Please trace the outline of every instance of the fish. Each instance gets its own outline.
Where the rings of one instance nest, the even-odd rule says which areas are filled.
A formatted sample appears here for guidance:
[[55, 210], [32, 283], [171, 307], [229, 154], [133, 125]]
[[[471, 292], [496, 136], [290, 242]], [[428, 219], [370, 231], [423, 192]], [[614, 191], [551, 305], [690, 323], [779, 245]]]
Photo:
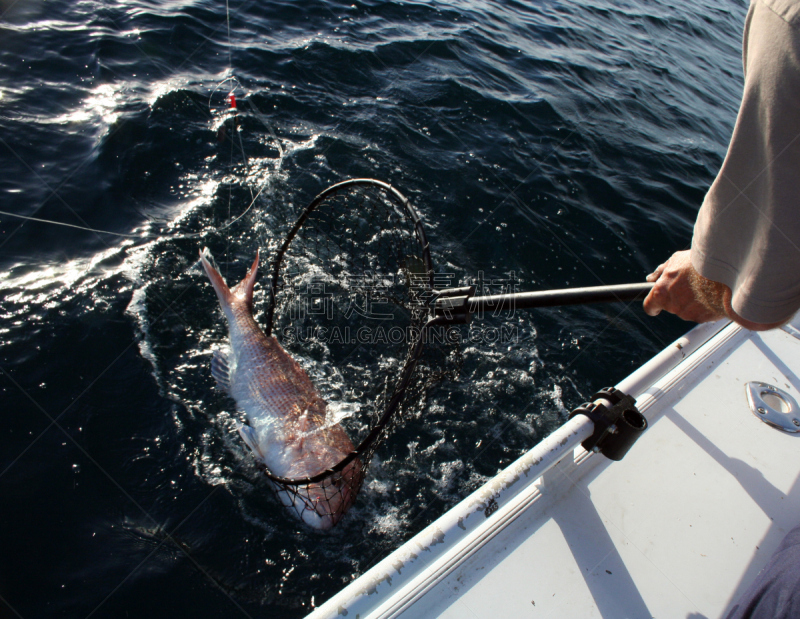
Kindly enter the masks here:
[[[343, 427], [328, 418], [326, 401], [321, 397], [307, 373], [285, 350], [274, 336], [266, 336], [253, 317], [253, 291], [257, 276], [260, 252], [256, 256], [244, 279], [231, 290], [214, 265], [210, 252], [205, 247], [200, 253], [201, 263], [215, 291], [229, 328], [229, 349], [214, 351], [211, 364], [211, 373], [218, 387], [233, 398], [248, 421], [239, 427], [239, 434], [260, 465], [274, 476], [289, 479], [305, 479], [324, 472], [340, 462], [355, 449]], [[362, 481], [364, 468], [357, 456], [340, 472], [317, 483], [289, 486], [270, 481], [281, 502], [303, 522], [316, 529], [327, 530], [336, 525], [354, 502]]]

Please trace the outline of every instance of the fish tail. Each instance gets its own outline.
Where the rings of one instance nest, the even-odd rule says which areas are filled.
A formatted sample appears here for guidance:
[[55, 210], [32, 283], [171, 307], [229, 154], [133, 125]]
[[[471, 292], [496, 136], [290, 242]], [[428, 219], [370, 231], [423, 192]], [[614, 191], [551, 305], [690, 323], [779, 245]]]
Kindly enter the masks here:
[[233, 290], [233, 294], [244, 301], [248, 307], [252, 307], [253, 299], [253, 291], [256, 279], [260, 254], [259, 250], [257, 250], [255, 258], [246, 276]]
[[219, 299], [221, 305], [224, 309], [231, 306], [233, 299], [233, 294], [224, 279], [211, 262], [213, 259], [208, 249], [204, 248], [200, 253], [200, 259], [205, 270]]
[[213, 258], [206, 247], [200, 253], [201, 262], [216, 292], [223, 309], [229, 307], [236, 301], [245, 303], [248, 308], [252, 308], [253, 298], [253, 291], [256, 279], [260, 252], [257, 250], [256, 256], [245, 278], [236, 286], [231, 290], [221, 275], [211, 262]]

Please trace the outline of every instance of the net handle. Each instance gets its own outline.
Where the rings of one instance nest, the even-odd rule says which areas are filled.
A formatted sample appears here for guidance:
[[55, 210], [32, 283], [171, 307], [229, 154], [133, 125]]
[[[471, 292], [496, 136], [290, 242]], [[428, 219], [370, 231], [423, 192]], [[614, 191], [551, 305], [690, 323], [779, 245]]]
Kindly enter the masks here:
[[343, 189], [355, 186], [370, 187], [380, 187], [399, 202], [414, 225], [414, 231], [423, 253], [422, 257], [428, 276], [428, 287], [433, 290], [434, 272], [430, 252], [430, 247], [422, 225], [421, 217], [405, 197], [395, 188], [389, 184], [376, 179], [364, 178], [344, 180], [329, 187], [315, 197], [306, 207], [286, 237], [275, 257], [271, 275], [270, 300], [267, 312], [265, 334], [270, 337], [272, 332], [278, 285], [280, 277], [280, 271], [284, 255], [289, 246], [312, 212], [316, 210], [323, 201]]

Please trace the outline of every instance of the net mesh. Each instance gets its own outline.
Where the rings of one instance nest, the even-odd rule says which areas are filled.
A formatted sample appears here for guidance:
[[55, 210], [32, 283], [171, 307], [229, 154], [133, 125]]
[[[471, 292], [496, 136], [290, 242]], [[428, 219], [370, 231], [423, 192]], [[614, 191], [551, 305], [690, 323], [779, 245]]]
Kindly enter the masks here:
[[282, 502], [304, 521], [324, 529], [337, 523], [356, 497], [374, 453], [395, 427], [423, 402], [427, 391], [454, 369], [446, 362], [457, 354], [457, 347], [441, 338], [432, 347], [424, 329], [432, 297], [433, 268], [425, 235], [417, 213], [398, 191], [381, 181], [359, 179], [336, 184], [318, 196], [303, 212], [271, 265], [272, 277], [266, 332], [275, 336], [291, 356], [301, 362], [319, 388], [327, 406], [324, 418], [313, 432], [345, 431], [355, 447], [343, 458], [332, 453], [320, 460], [317, 474], [301, 478], [280, 477], [264, 467]]

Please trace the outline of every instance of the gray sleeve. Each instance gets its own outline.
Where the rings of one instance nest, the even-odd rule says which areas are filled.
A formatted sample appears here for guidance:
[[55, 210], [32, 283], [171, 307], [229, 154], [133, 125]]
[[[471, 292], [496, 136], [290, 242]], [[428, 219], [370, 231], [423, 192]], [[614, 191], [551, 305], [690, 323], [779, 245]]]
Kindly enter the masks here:
[[769, 323], [789, 319], [800, 307], [800, 0], [753, 0], [745, 26], [743, 53], [745, 80], [743, 98], [725, 160], [699, 211], [692, 243], [692, 264], [702, 276], [729, 286], [733, 292], [732, 307], [739, 315], [752, 322]]

